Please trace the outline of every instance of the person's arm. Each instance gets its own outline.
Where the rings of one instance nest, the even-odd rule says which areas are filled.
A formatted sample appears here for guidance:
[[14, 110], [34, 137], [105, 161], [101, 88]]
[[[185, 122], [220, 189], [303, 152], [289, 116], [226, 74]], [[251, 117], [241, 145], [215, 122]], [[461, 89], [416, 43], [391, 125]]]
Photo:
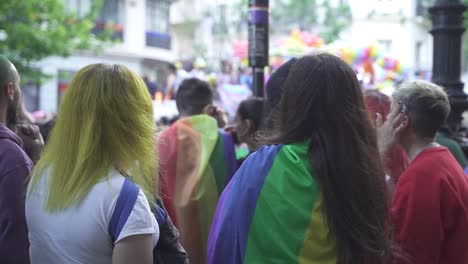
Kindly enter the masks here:
[[21, 100], [19, 112], [18, 114], [21, 122], [25, 124], [34, 124], [35, 119], [34, 118], [26, 109], [23, 100], [23, 98], [21, 98]]
[[114, 245], [113, 254], [113, 262], [114, 264], [153, 263], [153, 239], [157, 240], [159, 237], [159, 228], [155, 218], [151, 210], [147, 199], [142, 190], [140, 190], [134, 206]]
[[115, 244], [113, 252], [112, 263], [115, 264], [131, 264], [135, 263], [144, 264], [153, 264], [153, 249], [152, 234], [146, 234], [144, 235], [134, 235], [124, 238]]
[[165, 97], [167, 100], [171, 96], [173, 97], [174, 86], [175, 76], [171, 74], [172, 75], [169, 75], [166, 81]]
[[[394, 229], [394, 238], [396, 242], [402, 248], [404, 256], [410, 261], [405, 261], [399, 259], [394, 263], [415, 263], [434, 264], [439, 263], [440, 255], [440, 250], [442, 246], [444, 234], [441, 216], [440, 190], [436, 184], [424, 184], [424, 179], [415, 175], [405, 175], [410, 177], [415, 176], [410, 182], [404, 178], [405, 182], [398, 183], [391, 212]], [[417, 178], [420, 180], [413, 180]]]
[[0, 176], [0, 259], [2, 263], [29, 263], [29, 254], [28, 249], [29, 245], [28, 238], [28, 234], [25, 215], [25, 184], [26, 178], [30, 171], [26, 165], [18, 165], [4, 174]]
[[23, 148], [34, 164], [38, 162], [41, 156], [42, 151], [44, 147], [44, 141], [39, 128], [37, 125], [20, 125], [17, 132], [18, 136], [22, 139], [23, 143]]
[[227, 115], [224, 110], [221, 109], [214, 105], [210, 104], [211, 105], [206, 106], [204, 110], [203, 109], [203, 113], [212, 117], [217, 120], [218, 126], [219, 128], [223, 128], [227, 125], [228, 121]]

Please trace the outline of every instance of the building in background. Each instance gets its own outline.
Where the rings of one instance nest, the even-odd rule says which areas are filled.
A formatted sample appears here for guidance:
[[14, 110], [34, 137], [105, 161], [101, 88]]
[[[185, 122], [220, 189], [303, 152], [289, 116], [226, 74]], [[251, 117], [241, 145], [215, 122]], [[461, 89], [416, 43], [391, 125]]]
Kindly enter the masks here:
[[[382, 52], [391, 57], [397, 59], [406, 67], [410, 69], [412, 74], [428, 73], [432, 66], [432, 37], [429, 33], [430, 24], [427, 13], [427, 7], [423, 6], [424, 0], [326, 0], [332, 6], [348, 4], [351, 9], [352, 21], [347, 29], [341, 33], [337, 41], [347, 45], [358, 47], [378, 44]], [[173, 51], [179, 59], [187, 59], [201, 56], [210, 61], [217, 61], [232, 58], [232, 41], [247, 39], [247, 25], [245, 20], [241, 21], [242, 14], [246, 14], [247, 6], [240, 5], [241, 0], [176, 0], [171, 8], [171, 24], [174, 40]], [[285, 28], [276, 28], [270, 31], [272, 35], [270, 37], [271, 43], [289, 33], [296, 25], [285, 25]], [[303, 29], [320, 35], [320, 28], [316, 25], [311, 25]], [[274, 10], [278, 0], [270, 0], [270, 8]], [[323, 19], [325, 14], [321, 14], [318, 10], [317, 15]], [[238, 8], [245, 8], [245, 12], [239, 12]]]
[[431, 71], [432, 67], [432, 37], [429, 33], [430, 25], [428, 18], [427, 8], [421, 4], [425, 1], [419, 0], [347, 0], [352, 10], [353, 21], [350, 27], [341, 36], [341, 40], [355, 45], [378, 43], [383, 52], [397, 59], [405, 66], [411, 69], [413, 76], [423, 74]]
[[[202, 58], [207, 61], [207, 65], [209, 69], [219, 69], [221, 61], [232, 57], [232, 47], [233, 41], [241, 39], [247, 39], [247, 21], [242, 19], [240, 14], [247, 13], [247, 6], [241, 6], [238, 0], [175, 0], [171, 7], [171, 15], [170, 20], [172, 31], [173, 43], [172, 50], [179, 60], [192, 60], [198, 58]], [[236, 10], [240, 8], [245, 8], [245, 12]]]
[[[220, 70], [220, 61], [233, 59], [233, 42], [247, 40], [247, 5], [240, 4], [242, 0], [105, 0], [94, 30], [96, 34], [112, 25], [113, 33], [112, 38], [119, 42], [106, 48], [99, 54], [88, 51], [79, 52], [68, 58], [51, 57], [39, 62], [36, 66], [52, 77], [40, 86], [34, 86], [25, 93], [25, 100], [32, 106], [30, 110], [42, 109], [46, 111], [56, 111], [61, 98], [75, 72], [86, 65], [99, 62], [123, 64], [158, 84], [161, 89], [164, 85], [167, 67], [167, 63], [202, 58], [206, 61], [207, 70]], [[403, 65], [411, 70], [411, 76], [420, 75], [425, 78], [429, 77], [432, 64], [432, 37], [429, 33], [430, 25], [424, 0], [329, 0], [334, 6], [347, 4], [351, 7], [352, 20], [348, 28], [339, 35], [337, 42], [358, 47], [377, 43], [383, 53], [400, 61]], [[69, 11], [86, 14], [89, 9], [92, 0], [64, 0]], [[282, 29], [276, 28], [272, 30], [271, 43], [289, 33], [296, 25], [287, 25]], [[311, 25], [304, 30], [320, 34], [320, 28], [316, 25]], [[275, 9], [278, 0], [270, 0], [271, 9]]]
[[[174, 62], [175, 57], [171, 49], [172, 45], [169, 20], [171, 0], [105, 0], [104, 5], [98, 17], [94, 31], [96, 33], [111, 25], [113, 32], [112, 37], [117, 43], [111, 44], [101, 52], [97, 53], [86, 51], [78, 52], [67, 58], [57, 57], [50, 57], [41, 61], [36, 65], [42, 72], [51, 76], [41, 85], [29, 90], [30, 95], [26, 94], [25, 99], [30, 107], [30, 111], [39, 109], [49, 112], [56, 112], [62, 96], [74, 74], [84, 66], [94, 63], [111, 63], [125, 65], [142, 76], [147, 76], [152, 82], [157, 82], [159, 87], [164, 86], [167, 64]], [[64, 0], [68, 10], [83, 15], [89, 11], [92, 0]]]

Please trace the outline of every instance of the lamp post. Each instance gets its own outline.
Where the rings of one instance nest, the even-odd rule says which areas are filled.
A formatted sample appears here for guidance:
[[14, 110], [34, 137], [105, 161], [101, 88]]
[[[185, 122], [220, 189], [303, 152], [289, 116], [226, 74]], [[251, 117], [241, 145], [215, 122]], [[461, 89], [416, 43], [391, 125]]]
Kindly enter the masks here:
[[264, 97], [264, 68], [268, 66], [269, 52], [269, 0], [249, 0], [248, 5], [249, 10], [248, 19], [248, 51], [249, 65], [253, 70], [253, 83], [256, 96], [260, 97]]
[[434, 45], [433, 48], [433, 72], [432, 81], [435, 83], [444, 87], [449, 96], [452, 110], [447, 123], [446, 132], [452, 137], [458, 139], [463, 143], [465, 151], [468, 149], [465, 141], [461, 139], [465, 136], [460, 132], [463, 132], [462, 121], [463, 119], [462, 114], [468, 107], [468, 97], [463, 90], [464, 85], [460, 78], [461, 73], [462, 35], [465, 30], [463, 23], [463, 14], [467, 7], [458, 0], [437, 0], [433, 6], [429, 10], [432, 22], [432, 28], [430, 32], [433, 36]]

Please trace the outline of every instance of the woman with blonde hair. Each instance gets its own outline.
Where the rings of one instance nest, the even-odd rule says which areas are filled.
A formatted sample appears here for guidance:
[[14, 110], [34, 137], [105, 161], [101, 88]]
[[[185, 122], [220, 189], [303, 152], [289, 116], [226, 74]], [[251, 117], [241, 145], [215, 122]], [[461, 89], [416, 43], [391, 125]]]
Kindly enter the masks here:
[[[63, 99], [57, 120], [48, 144], [32, 175], [26, 201], [26, 216], [29, 229], [31, 263], [152, 263], [153, 259], [152, 251], [159, 237], [159, 229], [155, 218], [150, 209], [154, 185], [152, 180], [155, 168], [154, 133], [153, 111], [151, 100], [143, 80], [124, 66], [118, 65], [94, 64], [81, 69], [73, 79]], [[127, 197], [125, 186], [129, 183], [138, 187], [134, 203], [124, 203], [123, 209], [119, 207], [121, 197]], [[115, 217], [114, 213], [129, 210], [128, 218], [117, 217], [116, 224], [121, 233], [112, 233], [111, 227]]]

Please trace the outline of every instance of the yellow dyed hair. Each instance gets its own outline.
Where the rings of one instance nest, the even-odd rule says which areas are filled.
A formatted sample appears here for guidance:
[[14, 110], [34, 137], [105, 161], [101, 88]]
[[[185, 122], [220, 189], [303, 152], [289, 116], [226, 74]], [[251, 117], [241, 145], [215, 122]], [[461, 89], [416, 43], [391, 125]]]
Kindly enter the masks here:
[[149, 200], [153, 201], [154, 190], [153, 179], [157, 163], [154, 142], [155, 127], [153, 117], [152, 103], [145, 84], [141, 78], [126, 67], [119, 65], [94, 64], [81, 69], [73, 79], [63, 98], [56, 124], [52, 131], [50, 139], [39, 162], [33, 171], [31, 183], [33, 189], [46, 170], [50, 168], [50, 177], [48, 181], [48, 193], [46, 208], [50, 211], [59, 211], [81, 202], [93, 186], [108, 175], [109, 171], [113, 168], [117, 168], [142, 188]]

